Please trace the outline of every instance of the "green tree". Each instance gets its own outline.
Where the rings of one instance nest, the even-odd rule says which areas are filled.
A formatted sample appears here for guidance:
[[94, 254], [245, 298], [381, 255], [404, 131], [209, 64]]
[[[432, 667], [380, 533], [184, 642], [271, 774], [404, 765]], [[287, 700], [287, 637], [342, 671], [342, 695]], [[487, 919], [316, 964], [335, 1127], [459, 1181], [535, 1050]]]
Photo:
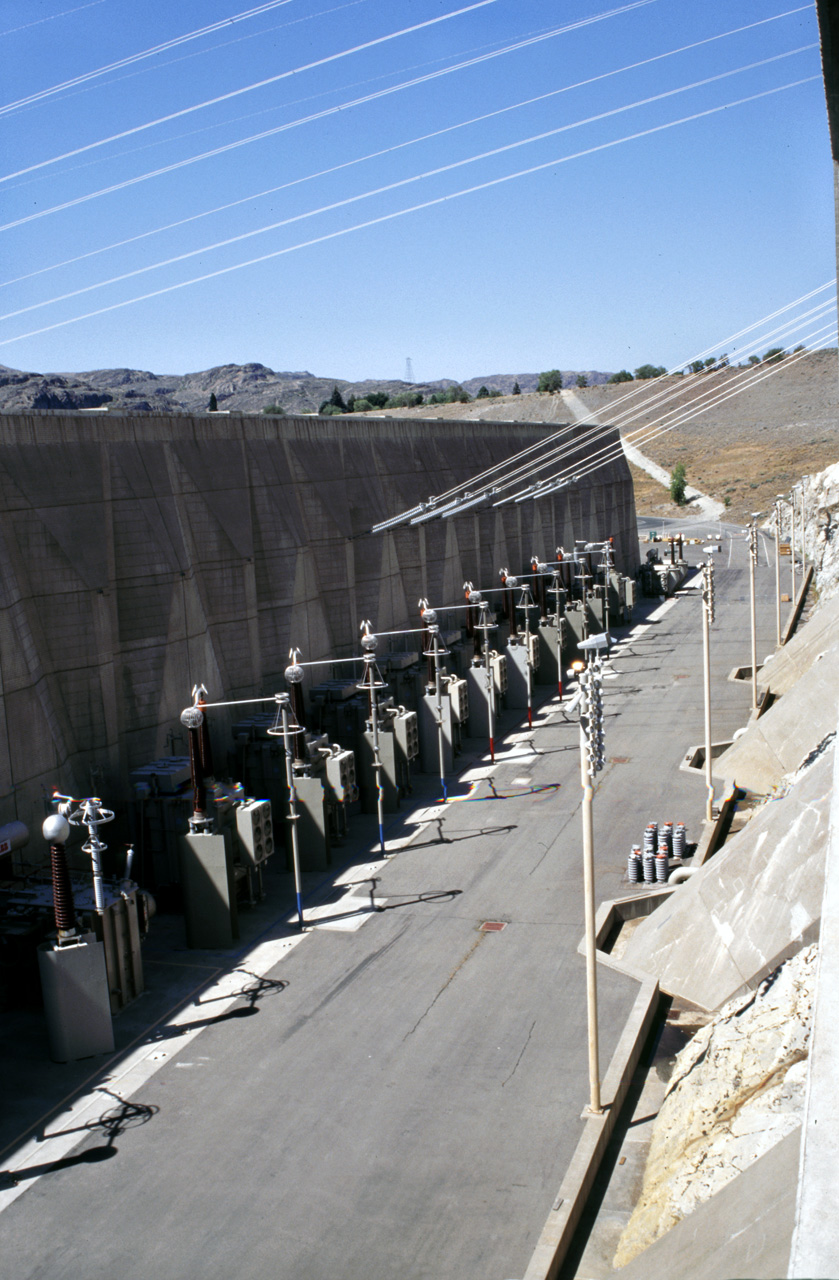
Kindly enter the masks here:
[[521, 395], [521, 389], [517, 380], [516, 380], [513, 387], [512, 392], [513, 395]]
[[332, 404], [331, 400], [325, 400], [320, 406], [318, 412], [320, 416], [334, 416], [339, 415], [345, 412], [345, 409], [342, 409]]
[[209, 412], [218, 412], [218, 405], [216, 396], [214, 392], [211, 392], [209, 400], [208, 409]]
[[704, 370], [704, 364], [702, 360], [694, 360], [688, 366], [691, 373], [698, 374]]
[[686, 474], [684, 464], [678, 462], [671, 473], [670, 482], [670, 496], [672, 501], [680, 506], [685, 504]]
[[489, 398], [490, 393], [486, 385], [481, 385], [476, 394], [476, 399]]
[[760, 358], [757, 354], [753, 354], [748, 357], [748, 363], [753, 366], [760, 364]]
[[537, 391], [545, 393], [554, 393], [562, 390], [562, 377], [560, 371], [555, 369], [540, 373]]
[[629, 371], [624, 369], [617, 373], [612, 375], [608, 380], [609, 384], [614, 384], [626, 382], [633, 380], [633, 376]]
[[704, 360], [704, 368], [709, 369], [713, 368], [717, 363], [717, 357], [711, 356]]
[[282, 405], [277, 403], [273, 403], [264, 407], [261, 411], [263, 415], [285, 416], [285, 411]]
[[365, 398], [370, 406], [377, 408], [384, 408], [389, 398], [386, 392], [378, 392], [374, 391], [366, 393]]
[[375, 407], [373, 405], [368, 398], [363, 398], [354, 400], [354, 407], [353, 411], [356, 413], [366, 413]]
[[635, 379], [644, 380], [660, 377], [667, 373], [665, 366], [654, 366], [651, 364], [645, 364], [635, 370]]
[[576, 379], [576, 386], [579, 388], [585, 388], [589, 385], [587, 377], [585, 374], [579, 374]]
[[779, 363], [786, 355], [785, 349], [778, 347], [774, 347], [767, 350], [763, 357], [763, 363]]
[[355, 410], [355, 406], [356, 402], [355, 397], [352, 393], [347, 399], [346, 404], [346, 409], [348, 413], [353, 413]]
[[333, 391], [328, 402], [341, 413], [346, 412], [346, 405], [337, 386], [333, 386]]

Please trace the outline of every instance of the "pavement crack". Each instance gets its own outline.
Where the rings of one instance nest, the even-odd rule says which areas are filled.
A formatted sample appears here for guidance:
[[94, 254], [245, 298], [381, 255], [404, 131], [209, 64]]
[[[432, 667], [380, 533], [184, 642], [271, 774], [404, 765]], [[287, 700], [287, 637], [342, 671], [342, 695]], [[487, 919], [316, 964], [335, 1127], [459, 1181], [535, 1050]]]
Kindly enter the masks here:
[[523, 1046], [514, 1065], [512, 1070], [508, 1076], [502, 1083], [502, 1089], [506, 1085], [515, 1073], [524, 1055], [529, 1044], [536, 1025], [536, 1020], [534, 1019], [526, 1038]]
[[480, 932], [474, 942], [453, 970], [426, 1009], [414, 1025], [403, 1038], [403, 1043], [414, 1033], [422, 1022], [426, 1018], [437, 1002], [472, 955], [488, 935]]

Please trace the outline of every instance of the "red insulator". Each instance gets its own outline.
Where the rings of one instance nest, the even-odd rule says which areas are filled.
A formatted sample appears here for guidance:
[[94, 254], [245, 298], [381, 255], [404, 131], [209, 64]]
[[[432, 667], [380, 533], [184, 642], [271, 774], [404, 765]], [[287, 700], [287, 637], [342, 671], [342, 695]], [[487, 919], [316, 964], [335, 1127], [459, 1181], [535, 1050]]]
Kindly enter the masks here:
[[73, 894], [68, 870], [64, 845], [60, 844], [50, 844], [55, 921], [59, 933], [69, 933], [75, 931], [76, 921]]

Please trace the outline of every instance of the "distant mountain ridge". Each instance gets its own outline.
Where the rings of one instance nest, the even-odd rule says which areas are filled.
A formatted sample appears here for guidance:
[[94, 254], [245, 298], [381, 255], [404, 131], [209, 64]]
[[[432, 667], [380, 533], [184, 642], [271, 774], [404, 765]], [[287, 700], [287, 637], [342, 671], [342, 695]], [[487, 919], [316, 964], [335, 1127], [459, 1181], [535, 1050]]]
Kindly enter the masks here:
[[[186, 375], [160, 375], [147, 371], [122, 368], [73, 373], [38, 373], [21, 371], [0, 365], [0, 412], [25, 412], [29, 410], [106, 408], [116, 412], [159, 413], [206, 413], [211, 393], [216, 396], [218, 410], [249, 414], [258, 413], [271, 404], [280, 404], [288, 414], [314, 414], [337, 386], [345, 401], [350, 395], [360, 398], [375, 390], [394, 395], [414, 390], [426, 397], [460, 384], [473, 397], [482, 386], [510, 395], [517, 381], [522, 392], [536, 391], [539, 373], [498, 374], [467, 379], [459, 383], [454, 379], [409, 383], [403, 380], [366, 380], [354, 382], [338, 378], [316, 376], [307, 371], [277, 372], [257, 362], [241, 365], [229, 364]], [[564, 385], [573, 387], [582, 372], [591, 386], [606, 383], [610, 375], [598, 371], [562, 371]]]

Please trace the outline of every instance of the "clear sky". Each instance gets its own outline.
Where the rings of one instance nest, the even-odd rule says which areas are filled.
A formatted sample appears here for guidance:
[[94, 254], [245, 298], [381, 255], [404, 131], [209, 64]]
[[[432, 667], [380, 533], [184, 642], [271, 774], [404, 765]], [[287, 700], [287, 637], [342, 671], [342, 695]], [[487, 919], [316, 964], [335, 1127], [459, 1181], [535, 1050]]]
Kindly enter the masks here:
[[814, 6], [783, 0], [330, 0], [0, 0], [1, 107], [0, 362], [18, 369], [54, 372], [125, 366], [172, 374], [249, 361], [347, 379], [403, 377], [409, 356], [416, 381], [562, 368], [609, 370], [681, 363], [836, 274], [832, 171]]

